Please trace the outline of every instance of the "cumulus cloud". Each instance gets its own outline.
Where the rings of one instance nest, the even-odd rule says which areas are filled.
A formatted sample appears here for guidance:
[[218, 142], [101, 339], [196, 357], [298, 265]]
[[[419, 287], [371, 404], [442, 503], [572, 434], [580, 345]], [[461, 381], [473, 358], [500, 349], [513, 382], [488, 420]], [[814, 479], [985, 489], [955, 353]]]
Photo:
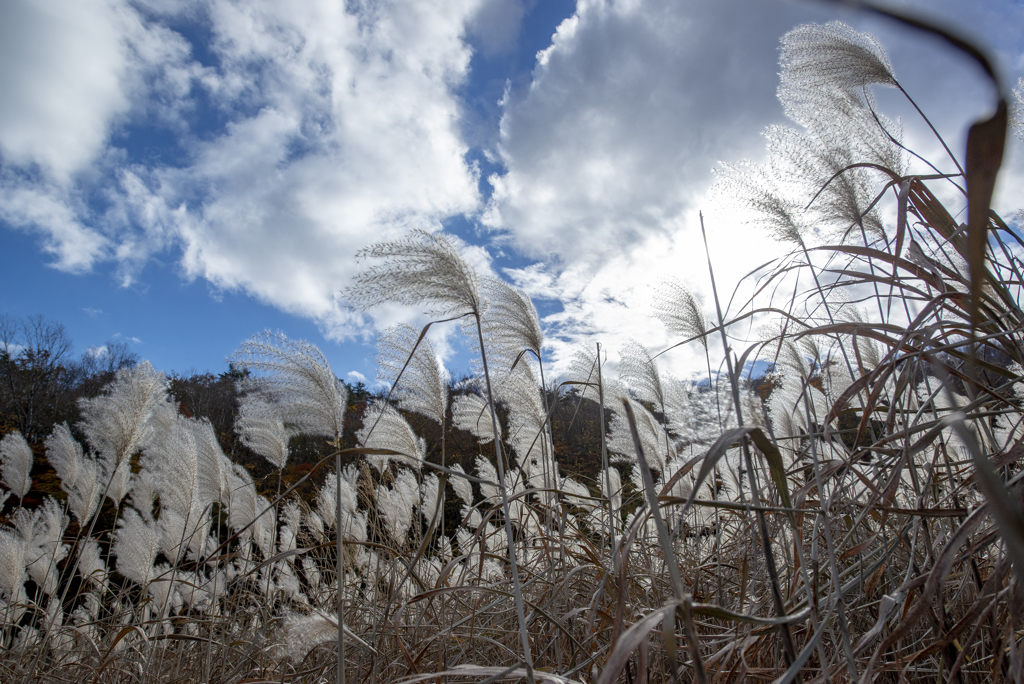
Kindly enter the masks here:
[[[503, 273], [542, 301], [555, 360], [565, 363], [574, 346], [600, 340], [613, 349], [634, 337], [657, 349], [673, 342], [648, 314], [659, 280], [675, 275], [713, 309], [696, 212], [704, 209], [721, 292], [727, 300], [740, 276], [781, 250], [706, 196], [719, 160], [764, 159], [764, 126], [784, 121], [776, 96], [778, 38], [798, 23], [836, 18], [818, 5], [747, 0], [582, 0], [538, 58], [530, 82], [514, 81], [503, 99], [495, 149], [469, 150], [467, 102], [481, 93], [465, 93], [473, 45], [487, 55], [505, 54], [522, 43], [522, 24], [537, 0], [402, 0], [395, 2], [316, 0], [288, 3], [265, 0], [55, 0], [45, 3], [11, 0], [0, 10], [0, 223], [35, 233], [56, 268], [79, 273], [109, 263], [127, 286], [155, 259], [174, 259], [184, 277], [247, 293], [267, 304], [317, 321], [328, 336], [369, 338], [369, 329], [403, 321], [423, 326], [422, 313], [406, 307], [382, 307], [368, 320], [350, 313], [338, 296], [357, 267], [352, 254], [370, 242], [395, 238], [413, 227], [436, 231], [452, 216], [481, 221], [487, 248], [528, 258]], [[967, 66], [919, 36], [906, 36], [885, 23], [846, 13], [842, 18], [879, 33], [902, 80], [960, 150], [964, 123], [985, 110], [990, 97]], [[995, 1], [938, 0], [929, 4], [993, 40], [999, 62], [1016, 77], [1024, 68], [1020, 31], [1024, 9]], [[997, 204], [1024, 206], [1017, 153], [1012, 149]], [[935, 156], [936, 143], [907, 107], [899, 103], [910, 143]], [[483, 205], [477, 167], [466, 158], [480, 151], [501, 170], [488, 179], [494, 192]], [[665, 358], [677, 373], [704, 367], [696, 351], [683, 349]], [[430, 333], [442, 357], [453, 354], [452, 323]], [[466, 256], [483, 273], [494, 268], [484, 247], [473, 246]], [[879, 92], [880, 106], [896, 102]]]
[[[727, 197], [708, 197], [719, 161], [764, 160], [766, 143], [760, 134], [770, 124], [786, 122], [776, 98], [779, 38], [801, 22], [834, 20], [835, 15], [807, 5], [733, 0], [680, 3], [669, 0], [580, 0], [575, 15], [561, 23], [550, 47], [539, 55], [530, 87], [506, 96], [497, 153], [506, 170], [489, 178], [495, 190], [482, 219], [497, 239], [540, 261], [509, 274], [532, 295], [561, 302], [563, 310], [547, 316], [555, 357], [565, 364], [573, 344], [600, 340], [613, 350], [632, 336], [655, 348], [671, 343], [658, 323], [649, 319], [651, 295], [660, 277], [675, 276], [691, 287], [711, 314], [714, 307], [697, 215], [703, 208], [721, 297], [728, 300], [737, 281], [752, 268], [787, 251], [744, 222]], [[921, 106], [930, 106], [955, 143], [971, 114], [988, 106], [984, 86], [966, 82], [969, 65], [934, 73], [936, 54], [948, 65], [963, 60], [924, 38], [906, 33], [860, 15], [846, 14], [841, 18], [887, 32], [882, 43], [895, 46], [894, 61], [916, 87]], [[918, 119], [906, 122], [908, 140], [930, 152], [937, 145]], [[678, 371], [702, 369], [695, 351], [678, 350], [665, 358]], [[1020, 37], [1000, 28], [1002, 56], [1024, 53]], [[994, 21], [996, 1], [968, 20], [983, 26]], [[974, 103], [960, 104], [952, 91], [979, 93]], [[963, 2], [940, 3], [963, 9]]]
[[[0, 148], [7, 177], [0, 199], [0, 220], [39, 233], [59, 268], [82, 272], [104, 259], [115, 260], [122, 283], [130, 284], [153, 257], [168, 250], [180, 250], [182, 271], [187, 278], [203, 278], [220, 288], [242, 290], [280, 309], [319, 320], [330, 334], [345, 335], [355, 323], [336, 297], [356, 267], [351, 255], [369, 242], [396, 237], [414, 226], [436, 231], [445, 217], [473, 211], [479, 203], [476, 172], [464, 159], [468, 149], [459, 134], [459, 102], [452, 92], [466, 76], [471, 52], [462, 39], [468, 18], [477, 16], [480, 3], [469, 0], [439, 0], [433, 3], [233, 2], [226, 0], [150, 9], [145, 18], [130, 6], [96, 0], [60, 14], [59, 9], [5, 4], [4, 30], [55, 54], [29, 78], [14, 78], [33, 52], [9, 54], [3, 82], [15, 95], [0, 113]], [[173, 139], [171, 160], [139, 154], [131, 126], [142, 124]], [[200, 23], [211, 40], [194, 46], [168, 26], [182, 20]], [[75, 22], [80, 13], [89, 16], [81, 32]], [[68, 104], [62, 86], [73, 83]], [[205, 67], [192, 53], [203, 51]]]
[[127, 28], [118, 2], [107, 0], [57, 0], [41, 3], [24, 0], [12, 0], [0, 6], [0, 83], [4, 96], [0, 101], [0, 146], [5, 162], [23, 165], [35, 163], [57, 178], [65, 179], [91, 161], [101, 152], [106, 141], [110, 120], [130, 108], [130, 98], [124, 87], [128, 58], [124, 37]]

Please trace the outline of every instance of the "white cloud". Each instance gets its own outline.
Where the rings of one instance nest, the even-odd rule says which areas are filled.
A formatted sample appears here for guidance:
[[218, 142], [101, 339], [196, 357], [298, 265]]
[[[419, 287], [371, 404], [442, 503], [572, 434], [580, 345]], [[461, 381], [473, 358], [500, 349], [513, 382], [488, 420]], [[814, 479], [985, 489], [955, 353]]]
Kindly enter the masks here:
[[[540, 55], [531, 86], [506, 98], [498, 153], [508, 171], [491, 179], [495, 192], [483, 218], [501, 240], [542, 262], [511, 274], [534, 296], [561, 300], [565, 311], [548, 316], [554, 357], [563, 365], [571, 353], [571, 344], [601, 341], [613, 351], [631, 336], [656, 349], [671, 342], [659, 324], [648, 317], [653, 288], [661, 277], [676, 276], [696, 291], [709, 315], [715, 311], [696, 211], [704, 209], [720, 297], [727, 301], [738, 280], [753, 267], [787, 251], [741, 222], [725, 196], [717, 204], [707, 196], [718, 161], [763, 160], [766, 146], [760, 134], [768, 124], [785, 122], [776, 97], [779, 38], [798, 23], [836, 19], [820, 7], [748, 0], [677, 2], [670, 0], [580, 0], [576, 15], [562, 23], [550, 47]], [[932, 41], [847, 12], [839, 18], [880, 30], [897, 68], [924, 108], [937, 112], [936, 121], [956, 133], [989, 105], [985, 87], [966, 80], [973, 69]], [[960, 19], [983, 28], [998, 21], [997, 2], [986, 2], [984, 11], [966, 11], [964, 3], [951, 0], [942, 4], [959, 10]], [[676, 372], [707, 372], [696, 349], [674, 351], [665, 359]], [[908, 141], [934, 153], [931, 135], [904, 111]], [[1021, 53], [1022, 37], [1004, 26], [999, 28], [1001, 56]], [[892, 100], [880, 93], [880, 103], [890, 107]], [[971, 93], [964, 104], [956, 92]]]
[[91, 346], [86, 348], [84, 354], [93, 358], [97, 359], [107, 354], [109, 350], [106, 345], [99, 345], [97, 346]]
[[60, 179], [65, 179], [91, 161], [103, 150], [111, 118], [128, 110], [131, 102], [122, 84], [128, 69], [125, 40], [125, 9], [120, 2], [109, 0], [58, 0], [42, 3], [25, 0], [11, 0], [0, 5], [0, 90], [5, 94], [0, 100], [0, 148], [7, 163], [37, 164]]
[[354, 383], [358, 383], [360, 382], [366, 384], [367, 380], [366, 376], [361, 373], [357, 371], [350, 371], [346, 376], [350, 382]]
[[[59, 4], [7, 3], [0, 18], [2, 36], [18, 40], [0, 41], [0, 84], [8, 94], [0, 103], [0, 149], [5, 176], [0, 194], [0, 221], [40, 234], [58, 269], [83, 272], [106, 260], [114, 260], [122, 284], [130, 284], [154, 256], [180, 248], [182, 273], [189, 278], [204, 278], [219, 288], [244, 291], [282, 310], [316, 319], [333, 336], [353, 335], [363, 319], [349, 314], [337, 299], [356, 267], [351, 255], [370, 242], [397, 237], [412, 227], [439, 230], [442, 219], [477, 209], [477, 179], [459, 130], [460, 105], [453, 91], [466, 77], [471, 51], [463, 39], [468, 19], [488, 14], [476, 0], [360, 4], [321, 0], [297, 3], [216, 1], [147, 8], [145, 19], [132, 6], [109, 0]], [[168, 28], [175, 21], [206, 23], [209, 45], [198, 45], [214, 66], [200, 66], [183, 36]], [[171, 138], [170, 161], [132, 148], [130, 124]], [[518, 4], [504, 2], [496, 11], [515, 14]]]
[[[370, 242], [396, 237], [412, 227], [437, 229], [442, 218], [473, 210], [478, 203], [474, 173], [464, 159], [467, 149], [458, 134], [458, 105], [450, 90], [465, 74], [470, 53], [459, 37], [472, 3], [440, 2], [436, 8], [415, 3], [401, 7], [367, 9], [359, 16], [347, 13], [338, 2], [311, 2], [287, 8], [276, 2], [235, 4], [221, 1], [213, 9], [215, 48], [224, 65], [211, 92], [224, 111], [253, 110], [249, 115], [236, 117], [222, 134], [194, 146], [194, 162], [185, 168], [155, 168], [142, 181], [150, 190], [131, 194], [130, 207], [151, 206], [155, 235], [173, 233], [184, 249], [182, 265], [188, 277], [203, 277], [221, 288], [240, 289], [284, 310], [317, 319], [333, 335], [351, 335], [358, 320], [345, 313], [337, 294], [355, 270], [352, 254]], [[160, 242], [154, 239], [138, 245], [142, 250]]]
[[108, 238], [84, 223], [78, 209], [64, 191], [50, 184], [38, 183], [34, 184], [17, 179], [10, 174], [0, 174], [0, 219], [17, 228], [39, 232], [43, 234], [42, 249], [56, 259], [52, 265], [59, 270], [75, 273], [87, 271], [108, 252], [110, 245]]

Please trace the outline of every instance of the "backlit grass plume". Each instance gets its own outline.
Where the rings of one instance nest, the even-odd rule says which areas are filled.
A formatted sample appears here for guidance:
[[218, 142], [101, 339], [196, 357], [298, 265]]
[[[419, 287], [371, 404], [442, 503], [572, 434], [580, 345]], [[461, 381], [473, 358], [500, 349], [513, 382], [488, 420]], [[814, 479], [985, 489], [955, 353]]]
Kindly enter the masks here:
[[[443, 425], [447, 411], [449, 375], [439, 360], [432, 344], [425, 336], [421, 341], [418, 332], [409, 325], [398, 325], [385, 331], [378, 340], [378, 378], [396, 386], [391, 395], [403, 410], [419, 413]], [[402, 377], [396, 384], [400, 372]]]
[[287, 462], [289, 439], [291, 435], [275, 405], [268, 402], [258, 394], [251, 394], [241, 400], [235, 426], [242, 442], [256, 453], [266, 459], [277, 469], [283, 468]]
[[540, 361], [544, 339], [536, 309], [528, 295], [522, 290], [496, 278], [484, 278], [482, 286], [488, 301], [488, 308], [483, 320], [484, 337], [490, 349], [506, 358], [514, 363], [522, 352], [529, 351]]
[[19, 431], [15, 430], [4, 436], [0, 443], [0, 461], [2, 461], [2, 481], [18, 498], [23, 498], [31, 488], [31, 480], [30, 473], [34, 459], [31, 449], [26, 441]]
[[305, 341], [288, 339], [284, 334], [267, 331], [248, 340], [233, 355], [234, 362], [241, 368], [256, 373], [256, 378], [246, 382], [272, 401], [285, 422], [301, 433], [338, 439], [343, 432], [347, 395], [346, 387], [333, 373], [325, 357], [315, 346]]
[[823, 89], [837, 89], [852, 98], [861, 98], [864, 86], [878, 84], [899, 87], [892, 67], [880, 43], [871, 35], [859, 32], [844, 23], [836, 21], [825, 24], [805, 24], [787, 33], [782, 39], [780, 63], [783, 72], [778, 96], [784, 103], [802, 95], [808, 96]]
[[144, 361], [133, 368], [125, 368], [118, 371], [114, 380], [100, 396], [80, 400], [79, 405], [82, 416], [80, 427], [90, 445], [99, 453], [102, 459], [110, 461], [112, 466], [116, 468], [141, 449], [154, 434], [154, 427], [149, 420], [160, 403], [166, 401], [167, 393], [165, 376], [154, 369], [148, 362]]
[[476, 272], [461, 256], [462, 242], [457, 238], [443, 234], [432, 234], [422, 230], [413, 230], [403, 239], [375, 244], [357, 253], [357, 260], [375, 259], [384, 261], [372, 265], [354, 278], [353, 283], [345, 292], [346, 298], [359, 308], [368, 308], [389, 302], [415, 306], [425, 304], [431, 307], [431, 314], [441, 316], [455, 316], [481, 312], [483, 305], [480, 289], [480, 280]]
[[696, 339], [706, 350], [707, 346], [707, 333], [709, 326], [703, 310], [696, 298], [678, 279], [672, 278], [662, 282], [656, 292], [654, 303], [655, 317], [659, 319], [671, 333], [686, 339]]
[[426, 445], [424, 440], [416, 435], [403, 416], [390, 405], [378, 400], [369, 406], [363, 420], [364, 426], [357, 434], [357, 439], [363, 447], [375, 449], [385, 449], [397, 452], [402, 456], [367, 454], [367, 460], [381, 472], [386, 468], [389, 460], [394, 460], [420, 471], [425, 455]]

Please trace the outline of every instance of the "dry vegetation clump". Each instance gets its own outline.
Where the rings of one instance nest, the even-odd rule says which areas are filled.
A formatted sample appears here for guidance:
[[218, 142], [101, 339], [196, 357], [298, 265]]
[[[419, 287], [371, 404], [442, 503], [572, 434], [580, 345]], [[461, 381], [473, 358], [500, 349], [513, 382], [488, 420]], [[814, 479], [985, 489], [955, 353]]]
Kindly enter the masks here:
[[[896, 126], [876, 111], [869, 85], [902, 88], [877, 41], [842, 24], [800, 26], [783, 39], [781, 96], [796, 127], [769, 130], [772, 161], [763, 168], [731, 167], [722, 180], [723, 193], [748, 205], [755, 219], [795, 250], [757, 277], [757, 292], [792, 292], [786, 300], [754, 299], [735, 310], [705, 307], [679, 282], [666, 283], [655, 309], [682, 344], [698, 342], [709, 356], [703, 382], [679, 381], [660, 370], [657, 355], [635, 342], [623, 350], [618, 379], [603, 377], [601, 351], [580, 350], [558, 393], [545, 385], [542, 329], [530, 299], [513, 287], [477, 277], [452, 237], [419, 233], [366, 250], [372, 264], [347, 294], [357, 306], [394, 302], [431, 306], [441, 317], [462, 319], [481, 357], [475, 389], [452, 396], [447, 372], [423, 334], [394, 328], [381, 337], [380, 366], [393, 391], [367, 406], [353, 448], [342, 445], [350, 407], [346, 389], [314, 346], [267, 333], [246, 342], [234, 358], [244, 395], [235, 425], [240, 440], [277, 471], [275, 494], [264, 496], [249, 470], [226, 456], [209, 421], [184, 415], [167, 395], [167, 380], [145, 363], [118, 371], [102, 394], [82, 402], [81, 423], [54, 426], [44, 450], [65, 495], [25, 507], [33, 455], [24, 437], [12, 431], [0, 443], [8, 523], [0, 527], [0, 675], [4, 682], [479, 681], [712, 682], [1020, 681], [1024, 675], [1022, 643], [1024, 392], [1021, 238], [987, 207], [1007, 121], [1005, 105], [972, 131], [966, 160], [912, 161]], [[599, 431], [584, 467], [567, 468], [558, 447], [573, 430], [550, 419], [565, 402], [591, 416]], [[323, 437], [330, 446], [298, 482], [283, 482], [294, 436]], [[477, 440], [472, 466], [450, 458], [454, 432]], [[743, 373], [756, 358], [772, 361], [771, 379], [752, 388]], [[767, 322], [759, 339], [738, 353], [737, 331], [753, 319]], [[968, 225], [953, 219], [962, 203], [938, 198], [959, 195], [970, 200]], [[721, 341], [728, 373], [715, 376], [710, 356]], [[441, 452], [430, 450], [416, 425], [439, 431]]]

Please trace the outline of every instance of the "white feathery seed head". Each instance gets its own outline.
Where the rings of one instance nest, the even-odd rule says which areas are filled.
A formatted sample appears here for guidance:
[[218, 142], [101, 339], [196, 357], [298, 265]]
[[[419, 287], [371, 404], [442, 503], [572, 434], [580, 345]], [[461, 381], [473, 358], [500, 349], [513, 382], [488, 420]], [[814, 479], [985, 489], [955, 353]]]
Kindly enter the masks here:
[[66, 422], [55, 426], [45, 442], [47, 460], [54, 468], [61, 483], [62, 489], [66, 492], [72, 491], [78, 478], [82, 462], [84, 458], [82, 446], [74, 439]]
[[779, 178], [772, 168], [759, 167], [747, 162], [735, 165], [724, 164], [715, 172], [718, 177], [713, 190], [714, 195], [719, 201], [732, 205], [739, 205], [751, 210], [752, 215], [748, 223], [761, 227], [777, 241], [803, 247], [804, 237], [810, 230], [804, 209], [805, 197], [802, 202], [795, 199], [787, 191], [787, 184]]
[[101, 453], [98, 460], [100, 481], [105, 484], [106, 495], [115, 505], [119, 504], [130, 491], [131, 465], [129, 461], [119, 463], [106, 453]]
[[871, 84], [899, 87], [892, 67], [880, 43], [871, 35], [862, 33], [837, 20], [823, 25], [812, 23], [801, 25], [788, 32], [781, 40], [780, 64], [782, 68], [779, 98], [784, 102], [798, 96], [811, 97], [815, 91], [834, 88], [852, 98], [860, 97], [862, 89]]
[[118, 466], [146, 445], [154, 430], [150, 419], [159, 404], [166, 403], [167, 393], [165, 375], [154, 370], [148, 362], [144, 361], [133, 368], [123, 368], [118, 371], [114, 379], [99, 396], [79, 400], [82, 417], [81, 428], [91, 446], [105, 458]]
[[481, 455], [476, 458], [475, 464], [477, 477], [494, 484], [479, 483], [482, 496], [487, 503], [497, 503], [500, 499], [500, 493], [498, 483], [499, 480], [497, 471], [494, 465], [484, 456]]
[[630, 340], [620, 352], [619, 379], [630, 387], [640, 401], [648, 402], [660, 408], [665, 407], [665, 391], [663, 387], [660, 373], [656, 362], [649, 350], [635, 340]]
[[99, 504], [103, 486], [99, 463], [89, 457], [83, 457], [78, 466], [78, 471], [72, 488], [68, 491], [68, 507], [80, 524], [85, 524], [94, 514]]
[[154, 562], [159, 551], [157, 530], [155, 523], [148, 523], [133, 508], [126, 508], [119, 521], [112, 552], [117, 558], [116, 569], [123, 577], [141, 585], [147, 584], [152, 576]]
[[391, 487], [378, 487], [376, 494], [378, 509], [385, 521], [388, 534], [398, 547], [404, 546], [413, 520], [413, 507], [419, 504], [419, 488], [414, 475], [409, 470], [401, 470]]
[[26, 540], [13, 529], [8, 527], [2, 527], [0, 531], [0, 593], [7, 597], [8, 602], [13, 602], [19, 595], [27, 578], [26, 571]]
[[567, 380], [582, 384], [575, 385], [583, 396], [597, 402], [599, 397], [598, 383], [600, 378], [605, 408], [614, 410], [621, 406], [621, 400], [629, 396], [628, 392], [622, 384], [599, 373], [598, 365], [595, 349], [579, 349], [574, 353], [567, 376]]
[[268, 461], [277, 469], [281, 469], [285, 466], [289, 454], [288, 445], [291, 434], [284, 424], [284, 420], [274, 405], [258, 394], [251, 394], [241, 398], [238, 415], [235, 422], [235, 429], [243, 443], [254, 452]]
[[413, 230], [404, 238], [394, 241], [377, 243], [357, 253], [357, 260], [371, 259], [382, 260], [356, 276], [352, 284], [345, 292], [345, 296], [357, 308], [365, 309], [385, 303], [392, 302], [413, 306], [422, 305], [431, 306], [431, 315], [450, 316], [483, 313], [484, 303], [480, 290], [480, 280], [476, 272], [461, 256], [462, 241], [455, 237], [443, 234], [432, 234], [422, 230]]
[[[453, 476], [448, 480], [456, 494], [466, 505], [471, 506], [473, 502], [472, 490], [469, 481], [460, 476]], [[459, 463], [450, 465], [450, 469], [455, 472], [465, 474], [465, 472]]]
[[493, 424], [488, 402], [482, 397], [474, 393], [465, 393], [457, 396], [453, 402], [452, 411], [452, 420], [455, 427], [469, 432], [477, 438], [482, 445], [494, 441], [495, 437]]
[[347, 391], [342, 382], [333, 374], [326, 359], [317, 347], [304, 341], [289, 340], [283, 333], [274, 334], [267, 331], [246, 341], [232, 357], [238, 367], [259, 374], [241, 383], [244, 387], [261, 393], [276, 406], [285, 423], [301, 433], [338, 439], [343, 432], [347, 398]]
[[2, 476], [3, 482], [18, 498], [23, 498], [31, 488], [31, 470], [34, 460], [33, 454], [27, 442], [20, 432], [16, 430], [4, 436], [0, 443], [0, 461], [2, 461]]
[[97, 586], [106, 587], [108, 572], [102, 559], [99, 544], [92, 540], [87, 540], [81, 544], [78, 554], [77, 565], [79, 572], [85, 580]]
[[191, 424], [194, 434], [197, 453], [197, 498], [204, 506], [211, 503], [224, 501], [226, 474], [226, 469], [230, 469], [231, 461], [223, 454], [212, 423], [206, 417], [197, 420], [193, 420]]
[[283, 630], [281, 639], [276, 650], [278, 657], [298, 663], [314, 649], [323, 644], [337, 641], [338, 635], [338, 624], [336, 619], [318, 611], [306, 615], [294, 614], [287, 617], [283, 622]]
[[[431, 473], [424, 477], [420, 487], [420, 512], [427, 522], [431, 520], [438, 505], [438, 495], [439, 479], [435, 474]], [[443, 492], [440, 504], [444, 506]]]
[[[654, 416], [639, 402], [629, 399], [630, 405], [633, 411], [641, 446], [648, 463], [653, 470], [664, 470], [668, 448], [664, 429]], [[610, 423], [610, 438], [607, 444], [608, 451], [619, 455], [621, 460], [635, 462], [637, 455], [631, 429], [625, 416], [625, 411], [621, 409], [614, 414]]]
[[257, 492], [251, 476], [245, 468], [239, 464], [234, 464], [227, 475], [229, 492], [227, 501], [228, 505], [228, 526], [237, 531], [242, 529], [252, 522], [256, 514], [256, 502]]
[[654, 314], [672, 334], [688, 339], [694, 338], [706, 349], [708, 344], [707, 333], [709, 326], [703, 310], [695, 296], [676, 277], [662, 281], [657, 291], [654, 302]]
[[378, 378], [393, 385], [392, 397], [403, 410], [421, 414], [439, 423], [444, 424], [447, 410], [449, 375], [439, 359], [433, 346], [428, 338], [419, 339], [420, 333], [410, 326], [403, 324], [387, 329], [378, 339]]
[[383, 472], [390, 459], [420, 471], [426, 455], [426, 442], [415, 434], [404, 417], [391, 405], [382, 401], [375, 401], [367, 408], [363, 420], [363, 426], [356, 435], [357, 440], [364, 448], [386, 449], [398, 452], [402, 456], [374, 455], [367, 455], [367, 459], [379, 472]]
[[513, 362], [525, 350], [531, 351], [539, 358], [542, 352], [544, 337], [537, 312], [529, 296], [522, 290], [496, 278], [488, 277], [483, 279], [483, 289], [488, 301], [488, 309], [482, 320], [483, 333], [489, 350], [493, 347], [498, 356]]

